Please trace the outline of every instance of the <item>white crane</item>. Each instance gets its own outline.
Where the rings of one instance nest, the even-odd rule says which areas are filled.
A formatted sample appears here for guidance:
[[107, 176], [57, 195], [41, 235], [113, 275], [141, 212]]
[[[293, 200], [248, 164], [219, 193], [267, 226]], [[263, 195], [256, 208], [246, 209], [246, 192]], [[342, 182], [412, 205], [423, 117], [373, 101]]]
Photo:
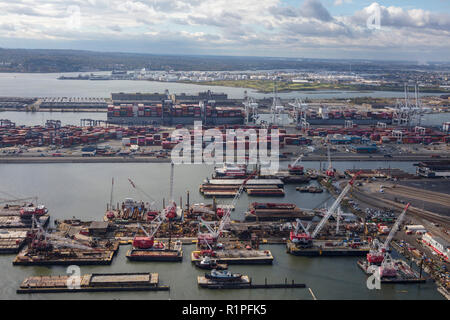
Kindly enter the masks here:
[[304, 156], [304, 154], [302, 154], [289, 166], [291, 167], [295, 167], [297, 163], [301, 163], [301, 161]]
[[314, 238], [321, 230], [330, 217], [335, 211], [340, 204], [343, 199], [347, 194], [350, 190], [354, 183], [354, 182], [361, 172], [357, 172], [342, 191], [335, 201], [328, 210], [327, 212], [322, 219], [318, 224], [313, 232], [312, 231], [311, 237]]
[[151, 200], [151, 202], [149, 206], [149, 208], [152, 208], [156, 201], [152, 196], [147, 193], [141, 188], [134, 183], [129, 177], [128, 180], [134, 189], [138, 191], [139, 193], [144, 195], [146, 197]]
[[219, 223], [218, 228], [211, 227], [217, 223], [214, 221], [206, 221], [199, 217], [199, 222], [203, 225], [208, 229], [209, 233], [205, 234], [198, 233], [198, 238], [199, 242], [206, 241], [214, 242], [219, 237], [230, 220], [230, 215], [232, 208], [234, 208], [236, 204], [238, 199], [242, 193], [244, 189], [246, 184], [258, 171], [254, 171], [252, 174], [243, 181], [231, 203], [226, 209], [222, 218]]
[[309, 242], [316, 237], [328, 220], [338, 207], [343, 199], [352, 187], [354, 182], [361, 172], [357, 172], [342, 191], [321, 220], [317, 225], [313, 232], [310, 235], [308, 230], [300, 223], [305, 232], [304, 234], [291, 234], [290, 240], [294, 242], [299, 241]]
[[328, 168], [326, 172], [326, 175], [330, 177], [334, 177], [335, 173], [334, 169], [333, 169], [331, 160], [330, 149], [329, 145], [327, 145], [327, 150], [328, 164]]
[[408, 203], [402, 212], [398, 217], [391, 229], [383, 244], [381, 246], [378, 240], [374, 240], [372, 244], [372, 248], [367, 255], [367, 259], [369, 263], [376, 263], [374, 264], [380, 263], [384, 260], [386, 251], [388, 251], [389, 245], [395, 234], [398, 230], [400, 225], [403, 220], [410, 205], [410, 203]]

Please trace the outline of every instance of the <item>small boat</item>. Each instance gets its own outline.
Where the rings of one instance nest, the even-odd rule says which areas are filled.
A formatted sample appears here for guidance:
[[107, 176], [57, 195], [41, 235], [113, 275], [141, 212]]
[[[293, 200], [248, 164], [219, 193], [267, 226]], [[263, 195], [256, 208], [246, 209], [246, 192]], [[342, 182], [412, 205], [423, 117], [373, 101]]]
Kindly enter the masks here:
[[228, 269], [228, 265], [226, 264], [218, 264], [217, 261], [212, 259], [208, 256], [206, 256], [199, 262], [197, 262], [195, 263], [196, 267], [201, 268], [199, 269], [214, 270], [212, 269], [219, 270], [224, 270]]
[[237, 273], [232, 273], [229, 271], [223, 270], [225, 271], [219, 271], [215, 269], [213, 269], [210, 274], [205, 273], [205, 278], [207, 279], [216, 281], [221, 282], [228, 282], [237, 281], [241, 279], [242, 275]]

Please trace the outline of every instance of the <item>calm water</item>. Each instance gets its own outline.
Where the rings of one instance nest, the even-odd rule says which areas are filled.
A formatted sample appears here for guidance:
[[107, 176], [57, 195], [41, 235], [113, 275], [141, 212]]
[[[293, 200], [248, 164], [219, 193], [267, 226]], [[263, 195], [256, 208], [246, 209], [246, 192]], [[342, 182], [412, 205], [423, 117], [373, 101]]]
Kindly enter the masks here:
[[[181, 93], [195, 94], [202, 91], [211, 90], [217, 92], [223, 92], [228, 94], [229, 98], [243, 98], [245, 90], [253, 97], [257, 98], [272, 97], [272, 93], [267, 94], [257, 93], [255, 90], [242, 88], [234, 88], [218, 86], [211, 86], [165, 82], [122, 80], [89, 81], [81, 80], [56, 80], [61, 75], [77, 76], [79, 73], [64, 73], [36, 74], [14, 73], [0, 73], [0, 96], [37, 97], [110, 97], [111, 92], [163, 92], [167, 89], [172, 93], [178, 94]], [[296, 92], [280, 93], [278, 95], [281, 99], [292, 98], [310, 98], [314, 99], [323, 98], [347, 98], [371, 96], [372, 97], [404, 97], [402, 92], [375, 91], [371, 92], [339, 91], [331, 91]]]
[[[53, 219], [70, 218], [74, 216], [84, 219], [102, 219], [106, 204], [109, 200], [111, 177], [115, 177], [114, 201], [119, 201], [128, 196], [139, 198], [127, 182], [127, 178], [131, 178], [150, 195], [158, 200], [157, 205], [162, 206], [162, 198], [168, 196], [170, 165], [153, 163], [149, 164], [0, 164], [0, 191], [5, 191], [18, 197], [36, 195], [49, 209]], [[182, 263], [131, 263], [124, 257], [128, 247], [121, 247], [111, 266], [82, 266], [81, 273], [102, 272], [142, 272], [147, 271], [158, 272], [162, 283], [171, 285], [171, 292], [155, 292], [121, 293], [16, 295], [15, 291], [25, 276], [38, 275], [56, 275], [65, 273], [65, 267], [12, 267], [13, 255], [0, 255], [0, 268], [4, 271], [0, 277], [0, 299], [186, 299], [312, 299], [307, 290], [302, 289], [251, 290], [221, 291], [198, 289], [195, 277], [203, 273], [192, 266], [189, 254], [195, 247], [184, 246], [184, 259]], [[319, 299], [442, 299], [432, 283], [416, 285], [384, 285], [380, 291], [367, 290], [365, 282], [366, 278], [356, 265], [356, 258], [316, 258], [296, 257], [286, 254], [283, 245], [268, 245], [263, 248], [270, 249], [275, 257], [274, 264], [270, 266], [232, 266], [230, 270], [250, 275], [257, 282], [263, 282], [265, 277], [274, 282], [284, 281], [284, 278], [307, 284]], [[175, 167], [175, 198], [182, 196], [185, 203], [185, 192], [190, 189], [192, 202], [206, 202], [198, 192], [198, 187], [203, 178], [211, 175], [213, 167], [204, 165], [185, 165]], [[316, 194], [306, 194], [295, 191], [295, 186], [286, 186], [286, 196], [282, 198], [248, 198], [245, 193], [240, 199], [232, 218], [243, 218], [244, 212], [250, 201], [272, 201], [293, 202], [304, 208], [313, 208], [332, 201], [328, 193]], [[389, 166], [386, 162], [359, 162], [354, 164], [334, 163], [339, 170], [348, 167], [373, 168]], [[412, 163], [399, 163], [395, 165], [410, 172], [415, 172]], [[318, 163], [307, 162], [305, 166], [318, 168]], [[229, 203], [230, 199], [221, 201]]]

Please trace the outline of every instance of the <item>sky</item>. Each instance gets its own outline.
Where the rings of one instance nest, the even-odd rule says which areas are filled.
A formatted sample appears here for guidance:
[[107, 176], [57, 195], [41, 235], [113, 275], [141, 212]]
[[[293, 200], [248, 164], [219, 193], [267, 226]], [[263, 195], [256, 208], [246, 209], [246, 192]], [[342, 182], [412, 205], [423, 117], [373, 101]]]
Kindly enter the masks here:
[[0, 0], [0, 48], [26, 48], [71, 49], [162, 54], [191, 54], [309, 58], [404, 60], [411, 60], [420, 62], [435, 61], [450, 61], [450, 0], [229, 0], [13, 0]]

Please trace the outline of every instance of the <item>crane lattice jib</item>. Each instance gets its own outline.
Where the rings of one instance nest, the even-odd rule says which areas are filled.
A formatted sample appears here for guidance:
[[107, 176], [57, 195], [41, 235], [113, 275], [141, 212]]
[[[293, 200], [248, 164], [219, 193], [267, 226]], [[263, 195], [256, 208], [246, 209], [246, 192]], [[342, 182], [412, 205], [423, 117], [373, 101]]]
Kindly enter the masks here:
[[217, 234], [218, 237], [222, 231], [227, 223], [231, 220], [229, 218], [232, 208], [235, 207], [238, 198], [239, 198], [243, 191], [247, 182], [253, 177], [256, 175], [257, 171], [256, 169], [250, 176], [245, 179], [239, 188], [238, 191], [233, 199], [231, 204], [226, 210], [219, 224], [219, 226], [216, 234]]
[[156, 200], [142, 189], [143, 188], [138, 187], [129, 177], [128, 180], [134, 189], [138, 191], [140, 193], [146, 196], [146, 197], [152, 201], [150, 204], [150, 207], [153, 207], [154, 203], [155, 205]]
[[301, 162], [301, 158], [302, 159], [304, 155], [302, 153], [293, 163], [291, 166], [294, 167], [300, 160]]
[[325, 215], [316, 227], [311, 236], [313, 239], [318, 234], [330, 217], [334, 212], [340, 204], [343, 199], [346, 195], [353, 185], [357, 177], [361, 172], [358, 172], [346, 186], [329, 209]]
[[397, 219], [395, 223], [391, 229], [384, 243], [382, 248], [386, 250], [387, 250], [388, 247], [390, 242], [398, 229], [410, 205], [410, 203], [408, 203], [402, 212]]

